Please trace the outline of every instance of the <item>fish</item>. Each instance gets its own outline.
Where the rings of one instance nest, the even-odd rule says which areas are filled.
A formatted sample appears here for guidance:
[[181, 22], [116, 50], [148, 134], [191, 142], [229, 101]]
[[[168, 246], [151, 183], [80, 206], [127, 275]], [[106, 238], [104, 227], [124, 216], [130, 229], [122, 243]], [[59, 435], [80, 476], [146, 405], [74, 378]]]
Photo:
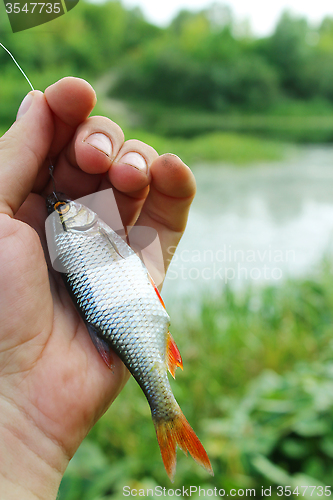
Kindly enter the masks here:
[[71, 297], [85, 324], [93, 342], [106, 364], [111, 368], [111, 352], [114, 351], [121, 359], [141, 388], [149, 404], [159, 446], [165, 468], [169, 478], [173, 481], [176, 468], [176, 453], [177, 445], [186, 453], [190, 454], [196, 462], [213, 475], [211, 463], [203, 446], [183, 414], [172, 392], [167, 374], [168, 370], [174, 378], [177, 367], [183, 368], [183, 362], [177, 346], [169, 330], [170, 319], [161, 296], [145, 265], [140, 258], [121, 236], [111, 229], [96, 213], [77, 201], [73, 201], [61, 193], [53, 192], [46, 200], [47, 210], [52, 220], [47, 229], [47, 239], [49, 248], [53, 245], [58, 260], [56, 268], [62, 270], [62, 276]]

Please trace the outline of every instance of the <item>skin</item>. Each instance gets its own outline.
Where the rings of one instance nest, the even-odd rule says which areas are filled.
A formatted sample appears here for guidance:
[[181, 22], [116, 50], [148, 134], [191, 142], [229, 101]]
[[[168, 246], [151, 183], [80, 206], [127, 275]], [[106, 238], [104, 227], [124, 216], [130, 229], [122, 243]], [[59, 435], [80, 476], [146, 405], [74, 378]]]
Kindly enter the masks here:
[[[167, 268], [170, 258], [169, 247], [176, 247], [185, 228], [189, 208], [195, 193], [195, 181], [189, 168], [176, 156], [167, 154], [160, 156], [148, 145], [137, 141], [124, 141], [123, 131], [113, 122], [103, 117], [88, 117], [96, 102], [94, 90], [86, 81], [73, 78], [65, 78], [47, 88], [45, 93], [33, 91], [31, 105], [0, 140], [0, 437], [0, 488], [2, 500], [55, 499], [63, 475], [69, 461], [85, 436], [123, 388], [129, 375], [119, 358], [113, 354], [113, 371], [108, 369], [92, 344], [82, 321], [73, 306], [59, 276], [48, 265], [44, 254], [45, 246], [44, 222], [46, 217], [45, 196], [52, 191], [48, 170], [50, 157], [54, 165], [56, 188], [74, 199], [113, 186], [124, 225], [148, 225], [158, 230]], [[112, 153], [107, 155], [89, 144], [89, 136], [100, 132], [112, 140]], [[121, 161], [123, 154], [135, 151], [144, 157], [148, 166], [147, 174]]]

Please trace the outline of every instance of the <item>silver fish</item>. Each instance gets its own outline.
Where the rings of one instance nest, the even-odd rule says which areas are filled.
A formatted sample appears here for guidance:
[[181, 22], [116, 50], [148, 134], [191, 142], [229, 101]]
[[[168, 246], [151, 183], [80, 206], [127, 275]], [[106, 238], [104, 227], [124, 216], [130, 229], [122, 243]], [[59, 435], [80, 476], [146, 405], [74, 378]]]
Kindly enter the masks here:
[[182, 367], [182, 360], [178, 349], [169, 331], [170, 320], [161, 297], [144, 264], [127, 243], [92, 211], [80, 203], [72, 201], [60, 194], [54, 193], [47, 198], [47, 209], [53, 220], [47, 232], [49, 248], [51, 243], [55, 249], [65, 283], [95, 345], [106, 363], [110, 367], [110, 347], [119, 356], [143, 390], [151, 409], [152, 417], [165, 468], [172, 481], [176, 466], [176, 449], [177, 445], [186, 453], [188, 450], [192, 457], [210, 473], [214, 474], [209, 459], [202, 445], [187, 421], [173, 395], [167, 375], [168, 369], [174, 378], [177, 366]]

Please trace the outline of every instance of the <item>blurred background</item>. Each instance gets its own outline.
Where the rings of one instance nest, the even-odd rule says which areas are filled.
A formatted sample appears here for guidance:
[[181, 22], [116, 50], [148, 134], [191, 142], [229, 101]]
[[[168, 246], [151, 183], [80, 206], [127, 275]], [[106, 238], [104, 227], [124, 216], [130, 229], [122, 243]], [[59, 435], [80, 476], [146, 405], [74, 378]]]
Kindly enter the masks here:
[[[267, 6], [237, 2], [227, 4], [155, 2], [151, 5], [132, 0], [91, 3], [81, 0], [73, 10], [48, 24], [15, 34], [11, 32], [4, 5], [0, 3], [0, 39], [16, 57], [34, 85], [41, 90], [63, 76], [72, 75], [87, 79], [96, 88], [98, 100], [95, 113], [108, 116], [122, 126], [127, 138], [138, 138], [153, 145], [159, 153], [170, 152], [177, 154], [193, 169], [198, 183], [198, 193], [191, 212], [188, 227], [168, 273], [163, 292], [172, 322], [172, 331], [183, 357], [184, 369], [172, 385], [177, 400], [208, 451], [216, 474], [213, 479], [179, 451], [176, 479], [172, 486], [164, 471], [147, 402], [133, 379], [88, 436], [68, 467], [60, 489], [59, 500], [102, 500], [123, 498], [123, 485], [139, 488], [196, 486], [239, 490], [238, 497], [244, 496], [246, 488], [256, 488], [256, 497], [261, 498], [261, 487], [272, 487], [271, 498], [278, 498], [276, 485], [290, 486], [294, 497], [314, 498], [321, 495], [320, 486], [332, 485], [333, 436], [333, 311], [332, 254], [333, 204], [333, 7], [325, 2], [315, 2], [306, 13], [305, 6], [270, 2]], [[0, 133], [4, 132], [14, 120], [20, 101], [30, 89], [7, 54], [0, 50]], [[319, 487], [304, 491], [306, 485]]]

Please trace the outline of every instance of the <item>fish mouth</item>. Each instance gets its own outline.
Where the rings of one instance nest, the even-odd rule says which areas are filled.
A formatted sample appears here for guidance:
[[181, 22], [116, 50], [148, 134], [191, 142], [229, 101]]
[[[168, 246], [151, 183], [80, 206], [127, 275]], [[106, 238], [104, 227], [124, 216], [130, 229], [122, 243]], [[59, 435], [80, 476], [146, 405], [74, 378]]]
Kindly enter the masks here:
[[49, 215], [55, 211], [55, 207], [56, 203], [60, 202], [65, 203], [72, 201], [68, 196], [61, 192], [52, 192], [46, 199], [46, 203], [47, 211]]

